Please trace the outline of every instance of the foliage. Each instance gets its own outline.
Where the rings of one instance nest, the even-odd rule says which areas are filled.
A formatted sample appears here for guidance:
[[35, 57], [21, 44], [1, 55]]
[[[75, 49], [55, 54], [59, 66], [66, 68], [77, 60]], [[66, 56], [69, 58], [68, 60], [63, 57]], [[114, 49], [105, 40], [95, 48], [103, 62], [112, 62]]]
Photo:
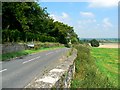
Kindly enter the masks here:
[[90, 42], [92, 47], [99, 47], [99, 43], [96, 39], [92, 39]]
[[91, 56], [91, 50], [89, 46], [81, 45], [75, 45], [75, 47], [78, 51], [78, 55], [75, 61], [76, 68], [75, 69], [76, 71], [75, 76], [72, 81], [71, 84], [71, 88], [116, 88], [116, 86], [115, 86], [111, 83], [109, 78], [103, 73], [99, 70], [95, 62], [95, 58], [94, 60], [93, 56]]
[[71, 41], [73, 43], [75, 43], [79, 41], [77, 34], [74, 32], [73, 27], [67, 25], [63, 23], [56, 21], [53, 20], [49, 15], [49, 14], [46, 9], [48, 8], [44, 7], [46, 8], [42, 8], [37, 2], [3, 2], [2, 5], [2, 25], [3, 23], [2, 31], [3, 37], [2, 35], [3, 40], [3, 44], [5, 42], [13, 42], [22, 41], [26, 42], [31, 41], [51, 42], [58, 42], [63, 44], [67, 44]]

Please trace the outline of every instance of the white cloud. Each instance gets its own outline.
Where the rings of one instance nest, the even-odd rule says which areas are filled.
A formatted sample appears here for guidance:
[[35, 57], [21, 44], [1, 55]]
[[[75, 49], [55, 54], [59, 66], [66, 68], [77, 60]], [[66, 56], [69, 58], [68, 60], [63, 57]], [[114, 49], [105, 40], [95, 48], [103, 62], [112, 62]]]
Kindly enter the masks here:
[[63, 12], [62, 14], [62, 18], [68, 18], [69, 16], [67, 13]]
[[58, 21], [62, 22], [66, 24], [70, 24], [70, 18], [68, 14], [64, 12], [62, 12], [61, 15], [54, 14], [50, 14], [50, 17], [54, 19], [54, 21]]
[[69, 15], [66, 13], [64, 11], [61, 15], [51, 14], [50, 13], [50, 17], [54, 19], [56, 21], [63, 21], [65, 19], [69, 19]]
[[59, 17], [53, 14], [50, 14], [50, 17], [54, 19], [55, 21], [59, 21]]
[[94, 7], [92, 8], [101, 7], [113, 7], [118, 6], [118, 0], [94, 0], [89, 3], [89, 7]]
[[112, 23], [110, 22], [109, 18], [104, 18], [103, 21], [103, 27], [107, 29], [111, 28], [112, 27], [113, 27]]
[[80, 12], [80, 15], [84, 17], [92, 17], [92, 19], [95, 15], [91, 12]]

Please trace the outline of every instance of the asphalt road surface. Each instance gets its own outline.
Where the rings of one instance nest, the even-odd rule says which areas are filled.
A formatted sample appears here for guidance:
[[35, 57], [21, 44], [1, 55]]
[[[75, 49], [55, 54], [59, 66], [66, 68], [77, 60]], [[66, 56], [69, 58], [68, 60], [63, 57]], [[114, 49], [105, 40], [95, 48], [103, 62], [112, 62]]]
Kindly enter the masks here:
[[11, 61], [5, 62], [0, 63], [1, 66], [2, 64], [2, 70], [0, 70], [0, 73], [2, 73], [2, 88], [21, 88], [25, 87], [28, 83], [36, 77], [36, 76], [41, 75], [47, 70], [49, 70], [55, 67], [61, 63], [61, 61], [59, 59], [70, 49], [66, 48], [60, 48], [62, 49], [51, 50], [38, 53], [29, 55], [26, 56], [21, 59], [16, 59]]

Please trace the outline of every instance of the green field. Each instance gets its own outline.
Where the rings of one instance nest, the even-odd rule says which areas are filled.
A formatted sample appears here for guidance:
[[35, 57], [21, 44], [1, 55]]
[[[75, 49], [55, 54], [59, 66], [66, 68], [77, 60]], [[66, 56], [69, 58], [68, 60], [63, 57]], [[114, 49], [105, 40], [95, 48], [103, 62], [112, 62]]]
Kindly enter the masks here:
[[[82, 45], [77, 45], [74, 47], [78, 50], [78, 54], [76, 59], [75, 62], [76, 67], [75, 68], [76, 72], [74, 77], [71, 83], [71, 88], [118, 88], [118, 49], [112, 48], [114, 49], [110, 48], [112, 49], [104, 48], [92, 48], [88, 46]], [[119, 74], [120, 76], [120, 73]]]
[[118, 76], [119, 74], [120, 76], [120, 72], [118, 75], [118, 50], [117, 48], [92, 48], [91, 53], [92, 56], [94, 57], [96, 65], [97, 65], [99, 71], [101, 72], [108, 77], [109, 81], [113, 84], [113, 86], [117, 87], [118, 83]]

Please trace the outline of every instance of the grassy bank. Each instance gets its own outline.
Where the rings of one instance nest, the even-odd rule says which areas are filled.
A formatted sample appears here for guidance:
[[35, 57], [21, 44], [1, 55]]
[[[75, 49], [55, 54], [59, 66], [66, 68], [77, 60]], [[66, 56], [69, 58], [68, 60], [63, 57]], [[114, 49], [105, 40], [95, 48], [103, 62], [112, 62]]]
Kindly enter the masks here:
[[[100, 67], [103, 67], [101, 66], [99, 66], [96, 62], [97, 59], [100, 55], [99, 56], [100, 52], [98, 55], [97, 52], [99, 52], [94, 49], [98, 49], [99, 50], [99, 48], [93, 48], [91, 49], [90, 47], [81, 45], [78, 45], [74, 47], [78, 50], [78, 56], [75, 61], [76, 69], [75, 77], [74, 78], [71, 83], [71, 88], [113, 88], [117, 87], [117, 81], [116, 84], [112, 82], [110, 78], [102, 71], [101, 72]], [[107, 58], [106, 57], [102, 55], [100, 56], [103, 56], [103, 58]], [[96, 54], [97, 57], [96, 58], [94, 54]], [[101, 63], [100, 65], [102, 64], [100, 61], [99, 63]], [[101, 49], [100, 51], [101, 53]], [[116, 51], [115, 52], [116, 54]]]
[[59, 46], [61, 47], [56, 47], [46, 48], [42, 48], [35, 50], [36, 49], [26, 50], [16, 52], [8, 53], [0, 55], [0, 58], [3, 58], [1, 60], [3, 61], [7, 61], [13, 58], [22, 56], [35, 53], [44, 51], [51, 50], [59, 48], [63, 48], [65, 46]]

